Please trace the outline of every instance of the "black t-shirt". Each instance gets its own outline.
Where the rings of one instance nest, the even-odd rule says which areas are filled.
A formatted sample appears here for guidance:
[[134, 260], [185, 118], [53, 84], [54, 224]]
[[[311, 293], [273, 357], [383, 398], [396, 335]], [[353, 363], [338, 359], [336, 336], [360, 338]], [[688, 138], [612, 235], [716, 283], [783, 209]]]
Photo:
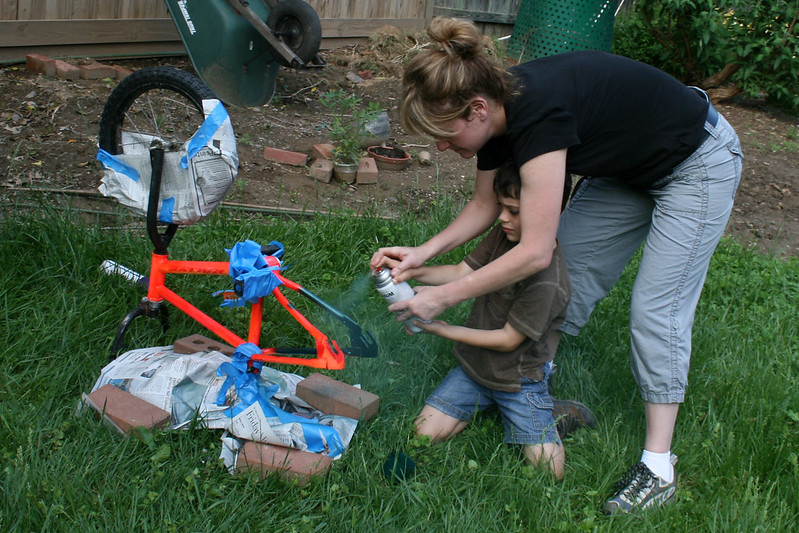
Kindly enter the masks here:
[[478, 169], [488, 170], [496, 168], [511, 155], [519, 166], [539, 155], [568, 147], [567, 172], [581, 175], [617, 178], [638, 189], [645, 189], [668, 174], [701, 145], [708, 104], [703, 95], [656, 68], [630, 59], [599, 51], [578, 51], [542, 58], [510, 68], [516, 80], [518, 92], [505, 107], [508, 129], [506, 135], [491, 139], [478, 153]]

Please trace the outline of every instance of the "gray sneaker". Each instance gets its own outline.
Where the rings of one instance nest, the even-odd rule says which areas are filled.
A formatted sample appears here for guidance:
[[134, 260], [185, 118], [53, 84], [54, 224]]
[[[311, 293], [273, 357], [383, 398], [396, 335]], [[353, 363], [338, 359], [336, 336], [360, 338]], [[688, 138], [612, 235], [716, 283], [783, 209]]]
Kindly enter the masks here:
[[[638, 509], [642, 510], [652, 506], [662, 506], [672, 500], [676, 491], [677, 483], [677, 474], [675, 469], [673, 482], [668, 483], [653, 473], [643, 462], [639, 462], [631, 468], [615, 486], [616, 495], [605, 503], [604, 510], [607, 514], [620, 513], [629, 513]], [[672, 456], [672, 464], [676, 463], [676, 456]]]

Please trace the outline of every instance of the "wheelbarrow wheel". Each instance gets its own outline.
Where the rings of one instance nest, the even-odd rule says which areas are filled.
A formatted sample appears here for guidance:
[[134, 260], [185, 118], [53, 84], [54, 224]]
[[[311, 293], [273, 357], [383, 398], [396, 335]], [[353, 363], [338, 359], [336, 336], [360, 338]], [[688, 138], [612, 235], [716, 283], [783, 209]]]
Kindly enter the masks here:
[[204, 121], [202, 99], [217, 98], [212, 90], [196, 77], [184, 71], [171, 67], [158, 66], [139, 70], [124, 78], [110, 95], [101, 113], [99, 136], [99, 147], [112, 154], [138, 153], [147, 152], [152, 138], [156, 137], [166, 142], [181, 145], [193, 135]]
[[[306, 64], [310, 63], [318, 52], [321, 42], [322, 35], [321, 24], [316, 12], [309, 4], [302, 0], [282, 0], [271, 9], [266, 22], [277, 38], [283, 42]], [[275, 58], [283, 67], [293, 67], [290, 63], [277, 54]]]

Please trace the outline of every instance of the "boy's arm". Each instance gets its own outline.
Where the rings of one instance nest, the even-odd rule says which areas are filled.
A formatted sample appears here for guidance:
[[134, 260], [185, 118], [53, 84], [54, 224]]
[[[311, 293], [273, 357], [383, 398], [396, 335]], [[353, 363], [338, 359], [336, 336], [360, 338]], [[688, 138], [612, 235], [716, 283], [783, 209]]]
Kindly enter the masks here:
[[502, 329], [486, 330], [451, 325], [443, 321], [438, 320], [428, 323], [424, 323], [418, 320], [414, 323], [425, 331], [451, 340], [478, 347], [503, 352], [508, 352], [517, 348], [527, 337], [507, 322]]
[[474, 270], [464, 262], [454, 265], [446, 265], [424, 266], [408, 270], [410, 275], [406, 279], [412, 279], [427, 285], [441, 285], [467, 275]]

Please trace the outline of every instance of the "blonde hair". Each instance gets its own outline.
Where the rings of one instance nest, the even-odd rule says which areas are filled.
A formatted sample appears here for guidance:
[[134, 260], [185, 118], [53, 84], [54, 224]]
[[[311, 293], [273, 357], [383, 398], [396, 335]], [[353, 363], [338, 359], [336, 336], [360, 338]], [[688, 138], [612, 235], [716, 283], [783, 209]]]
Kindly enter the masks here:
[[436, 138], [448, 138], [454, 134], [444, 127], [450, 120], [469, 117], [471, 100], [477, 96], [483, 96], [503, 105], [509, 98], [512, 90], [511, 77], [495, 57], [491, 40], [480, 33], [474, 24], [466, 20], [435, 17], [426, 31], [431, 41], [427, 47], [409, 61], [403, 74], [403, 98], [400, 113], [401, 124], [409, 133], [426, 135]]

